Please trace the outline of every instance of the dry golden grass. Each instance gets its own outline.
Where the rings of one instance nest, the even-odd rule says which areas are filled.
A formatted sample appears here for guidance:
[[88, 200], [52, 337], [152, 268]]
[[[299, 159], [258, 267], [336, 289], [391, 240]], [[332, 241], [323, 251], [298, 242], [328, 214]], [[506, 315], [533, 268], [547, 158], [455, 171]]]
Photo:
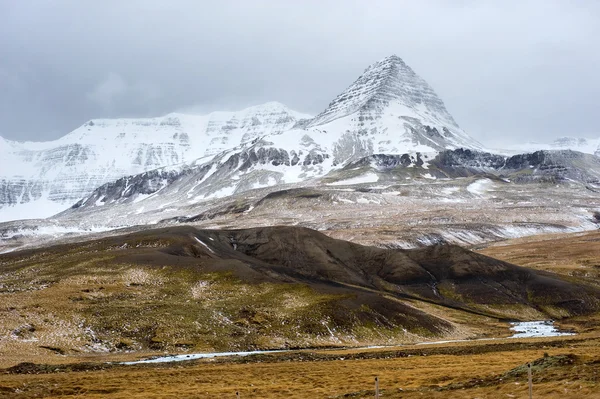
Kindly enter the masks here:
[[[99, 371], [40, 374], [0, 375], [0, 393], [4, 392], [7, 398], [43, 397], [64, 398], [80, 395], [89, 398], [235, 398], [235, 392], [239, 391], [242, 398], [373, 398], [374, 377], [379, 376], [383, 398], [514, 398], [526, 397], [526, 375], [511, 377], [504, 374], [521, 365], [542, 357], [569, 354], [579, 356], [576, 364], [550, 368], [534, 373], [535, 398], [600, 398], [600, 341], [591, 337], [583, 341], [574, 339], [564, 347], [554, 347], [549, 340], [547, 347], [526, 346], [520, 350], [518, 345], [497, 351], [487, 352], [489, 343], [453, 344], [455, 353], [437, 354], [435, 347], [420, 347], [414, 356], [371, 359], [344, 359], [348, 352], [339, 351], [320, 361], [295, 361], [277, 360], [277, 356], [241, 363], [230, 360], [168, 365], [119, 367]], [[470, 354], [479, 348], [487, 348], [481, 353]], [[453, 385], [454, 389], [443, 388]]]
[[515, 264], [541, 270], [577, 277], [587, 278], [589, 282], [597, 281], [600, 276], [600, 231], [593, 231], [584, 233], [537, 236], [501, 242], [478, 251], [483, 254]]
[[[155, 352], [191, 350], [198, 352], [242, 350], [257, 344], [264, 348], [277, 347], [284, 344], [288, 336], [296, 339], [296, 345], [312, 347], [329, 346], [329, 342], [293, 330], [296, 325], [286, 326], [281, 323], [273, 323], [280, 329], [273, 333], [266, 328], [256, 332], [255, 324], [269, 325], [269, 320], [286, 320], [290, 314], [316, 314], [320, 304], [329, 300], [332, 296], [318, 294], [306, 287], [298, 285], [256, 284], [244, 284], [227, 275], [212, 273], [193, 273], [168, 269], [147, 269], [121, 264], [111, 265], [111, 269], [104, 269], [95, 264], [85, 264], [70, 268], [68, 276], [56, 275], [64, 269], [54, 266], [21, 269], [16, 275], [6, 275], [0, 282], [11, 287], [0, 294], [0, 367], [7, 367], [20, 362], [61, 362], [66, 359], [56, 352], [78, 357], [83, 353], [100, 355], [117, 350], [142, 351], [152, 348]], [[237, 348], [230, 345], [233, 330], [246, 337], [245, 346]], [[264, 311], [249, 316], [247, 321], [238, 315], [239, 310], [251, 307]], [[148, 339], [142, 334], [150, 330]]]

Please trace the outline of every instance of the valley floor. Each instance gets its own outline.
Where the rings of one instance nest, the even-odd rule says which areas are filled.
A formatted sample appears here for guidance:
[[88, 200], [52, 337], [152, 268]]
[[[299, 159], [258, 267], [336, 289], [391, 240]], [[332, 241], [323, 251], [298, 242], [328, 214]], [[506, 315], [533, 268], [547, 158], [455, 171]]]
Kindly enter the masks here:
[[597, 333], [584, 337], [571, 337], [558, 339], [512, 340], [490, 343], [479, 342], [441, 345], [422, 347], [416, 346], [365, 351], [329, 351], [263, 355], [240, 359], [235, 358], [152, 365], [126, 366], [86, 365], [50, 368], [46, 370], [32, 366], [13, 369], [13, 373], [0, 375], [0, 395], [7, 398], [49, 397], [58, 398], [81, 396], [92, 398], [235, 398], [237, 391], [244, 398], [374, 398], [374, 378], [379, 377], [381, 397], [389, 398], [518, 398], [527, 396], [527, 378], [526, 363], [533, 362], [534, 397], [553, 398], [600, 398], [600, 338]]
[[[236, 391], [243, 398], [374, 398], [374, 377], [380, 378], [381, 398], [482, 398], [527, 398], [527, 363], [532, 362], [534, 398], [600, 398], [600, 313], [561, 320], [561, 327], [574, 329], [579, 335], [547, 338], [506, 339], [427, 345], [408, 345], [395, 348], [305, 351], [201, 360], [177, 363], [131, 365], [113, 365], [106, 362], [138, 359], [142, 354], [52, 356], [51, 365], [23, 363], [0, 371], [0, 398], [31, 398], [35, 397], [68, 398], [75, 396], [91, 398], [236, 398]], [[600, 238], [600, 231], [590, 233], [520, 239], [477, 250], [482, 253], [525, 266], [551, 271], [593, 284], [597, 282], [600, 259], [597, 242]], [[2, 367], [7, 367], [16, 363], [14, 359], [4, 359]], [[36, 362], [45, 363], [40, 357]]]

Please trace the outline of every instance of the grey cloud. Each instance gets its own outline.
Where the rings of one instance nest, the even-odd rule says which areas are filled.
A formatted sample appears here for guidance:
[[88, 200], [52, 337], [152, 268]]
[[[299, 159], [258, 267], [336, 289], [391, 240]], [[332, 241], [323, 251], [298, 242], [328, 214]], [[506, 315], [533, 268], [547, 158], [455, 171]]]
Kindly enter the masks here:
[[126, 82], [122, 76], [112, 72], [94, 86], [92, 90], [86, 93], [87, 100], [100, 107], [103, 112], [111, 114], [118, 114], [120, 109], [126, 108], [128, 106], [141, 106], [158, 100], [160, 96], [160, 90], [152, 84], [148, 83], [133, 83]]
[[127, 84], [121, 76], [111, 72], [107, 77], [96, 86], [92, 91], [87, 93], [86, 97], [97, 104], [106, 108], [110, 108], [116, 98], [125, 94], [128, 90]]
[[529, 140], [548, 141], [563, 135], [600, 136], [600, 129], [594, 119], [600, 93], [600, 51], [600, 3], [593, 1], [427, 1], [419, 2], [367, 1], [168, 1], [141, 0], [92, 2], [27, 0], [22, 1], [0, 0], [0, 135], [13, 139], [45, 140], [60, 137], [90, 118], [161, 115], [179, 109], [234, 109], [275, 99], [301, 112], [318, 113], [365, 69], [368, 64], [395, 52], [433, 86], [461, 126], [484, 143], [507, 140]]

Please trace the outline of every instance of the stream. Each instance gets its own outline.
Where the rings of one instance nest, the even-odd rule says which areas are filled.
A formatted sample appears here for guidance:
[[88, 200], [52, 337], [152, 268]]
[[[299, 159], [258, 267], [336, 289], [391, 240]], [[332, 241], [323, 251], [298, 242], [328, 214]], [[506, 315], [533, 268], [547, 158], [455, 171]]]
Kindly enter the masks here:
[[[258, 354], [264, 354], [294, 352], [298, 350], [289, 350], [283, 349], [281, 350], [263, 350], [235, 352], [224, 352], [202, 353], [174, 355], [157, 357], [142, 360], [118, 363], [126, 365], [145, 364], [157, 363], [176, 362], [208, 358], [239, 356], [248, 356]], [[553, 321], [544, 320], [546, 321], [512, 322], [510, 329], [516, 333], [509, 338], [537, 338], [575, 335], [574, 333], [562, 332], [557, 329]], [[418, 343], [415, 345], [425, 345], [440, 344], [458, 342], [464, 342], [490, 340], [494, 340], [498, 338], [481, 338], [483, 339], [461, 340], [454, 340], [427, 342]], [[383, 348], [387, 346], [364, 346], [366, 347], [348, 348], [349, 349], [366, 349]]]

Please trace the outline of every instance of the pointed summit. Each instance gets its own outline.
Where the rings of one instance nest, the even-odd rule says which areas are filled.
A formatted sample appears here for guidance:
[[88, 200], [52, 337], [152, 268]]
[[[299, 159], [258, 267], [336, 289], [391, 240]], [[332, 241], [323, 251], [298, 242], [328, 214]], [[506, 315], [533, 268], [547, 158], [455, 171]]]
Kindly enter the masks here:
[[456, 123], [446, 109], [442, 101], [428, 84], [420, 77], [397, 55], [391, 55], [369, 66], [360, 77], [330, 103], [327, 109], [313, 119], [309, 126], [321, 125], [360, 111], [379, 114], [394, 101], [408, 108], [417, 111], [425, 112], [441, 122], [454, 127], [458, 127]]

